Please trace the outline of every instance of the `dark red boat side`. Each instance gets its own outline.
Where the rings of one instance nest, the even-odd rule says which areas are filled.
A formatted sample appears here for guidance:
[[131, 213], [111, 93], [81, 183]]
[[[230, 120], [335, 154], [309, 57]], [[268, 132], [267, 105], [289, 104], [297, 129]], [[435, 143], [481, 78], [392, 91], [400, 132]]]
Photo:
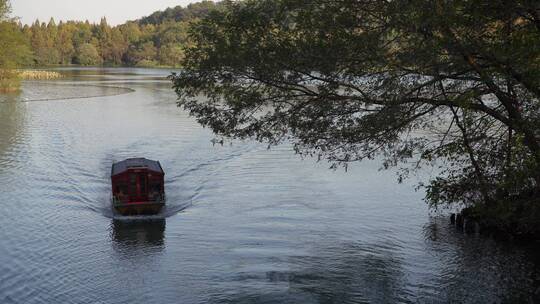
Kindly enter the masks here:
[[150, 160], [145, 158], [132, 158], [112, 164], [111, 172], [112, 194], [112, 204], [114, 209], [119, 213], [123, 215], [131, 215], [154, 214], [158, 213], [165, 204], [164, 179], [164, 172], [159, 161]]

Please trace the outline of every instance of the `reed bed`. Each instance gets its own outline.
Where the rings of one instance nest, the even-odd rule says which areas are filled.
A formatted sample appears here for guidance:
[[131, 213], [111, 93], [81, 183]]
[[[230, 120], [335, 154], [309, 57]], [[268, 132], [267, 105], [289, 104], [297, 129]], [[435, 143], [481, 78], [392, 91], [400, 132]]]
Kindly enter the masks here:
[[19, 91], [20, 87], [20, 80], [21, 80], [17, 71], [9, 69], [0, 69], [0, 93], [4, 93], [15, 92]]
[[58, 79], [63, 77], [64, 76], [60, 73], [52, 71], [38, 70], [24, 70], [19, 72], [19, 77], [24, 80], [45, 80]]
[[26, 70], [4, 69], [0, 69], [0, 93], [4, 93], [15, 92], [19, 91], [21, 86], [21, 80], [49, 80], [58, 79], [64, 76], [60, 73], [52, 71], [40, 70]]

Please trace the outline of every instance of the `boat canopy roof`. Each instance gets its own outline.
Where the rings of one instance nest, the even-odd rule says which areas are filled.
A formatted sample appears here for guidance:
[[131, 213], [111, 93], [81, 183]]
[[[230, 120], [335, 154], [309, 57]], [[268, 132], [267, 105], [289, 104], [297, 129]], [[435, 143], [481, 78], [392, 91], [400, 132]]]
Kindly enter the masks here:
[[151, 160], [144, 158], [130, 158], [113, 164], [111, 172], [111, 176], [113, 176], [124, 173], [130, 169], [146, 169], [155, 172], [159, 173], [164, 174], [162, 167], [158, 161]]

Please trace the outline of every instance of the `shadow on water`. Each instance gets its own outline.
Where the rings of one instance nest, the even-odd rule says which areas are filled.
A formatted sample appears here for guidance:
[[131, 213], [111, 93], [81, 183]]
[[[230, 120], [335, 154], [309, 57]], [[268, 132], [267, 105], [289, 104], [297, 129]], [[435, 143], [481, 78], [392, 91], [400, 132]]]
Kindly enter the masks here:
[[[297, 258], [296, 264], [304, 266], [289, 279], [290, 290], [297, 291], [308, 294], [314, 297], [317, 303], [360, 303], [364, 302], [383, 303], [403, 303], [408, 301], [405, 286], [405, 277], [402, 260], [394, 253], [395, 244], [388, 243], [364, 244], [353, 242], [341, 242], [324, 249], [315, 256]], [[269, 278], [275, 277], [272, 273]]]
[[132, 216], [128, 215], [122, 215], [114, 211], [110, 205], [110, 199], [104, 199], [105, 203], [96, 207], [97, 206], [86, 206], [90, 209], [101, 214], [105, 217], [112, 219], [114, 221], [127, 222], [125, 223], [134, 222], [145, 222], [165, 220], [165, 219], [176, 215], [182, 212], [188, 208], [192, 205], [191, 199], [187, 198], [176, 198], [175, 200], [171, 199], [167, 199], [166, 205], [162, 209], [158, 214], [152, 215], [148, 215], [140, 216], [136, 215]]
[[403, 262], [392, 249], [396, 245], [391, 243], [364, 244], [344, 241], [324, 245], [312, 252], [306, 256], [291, 256], [287, 260], [290, 269], [282, 271], [271, 271], [261, 272], [257, 275], [238, 276], [232, 279], [243, 286], [255, 286], [249, 283], [256, 281], [265, 282], [265, 292], [255, 289], [238, 288], [239, 293], [215, 296], [213, 303], [410, 303], [408, 299], [412, 295], [403, 287], [406, 283], [406, 277], [403, 267]]
[[14, 144], [21, 140], [20, 136], [23, 128], [24, 118], [24, 105], [18, 102], [17, 101], [17, 95], [0, 95], [0, 139], [0, 156], [6, 152]]
[[319, 245], [307, 255], [291, 256], [286, 259], [287, 268], [280, 270], [252, 272], [234, 276], [230, 279], [237, 287], [233, 293], [215, 293], [212, 303], [434, 303], [540, 303], [538, 265], [534, 261], [538, 261], [537, 252], [532, 248], [518, 248], [514, 245], [501, 243], [482, 236], [465, 235], [451, 227], [446, 219], [435, 218], [423, 227], [424, 240], [418, 240], [428, 248], [429, 256], [408, 249], [409, 244], [400, 244], [388, 240], [374, 243], [364, 243], [349, 241], [328, 242]]
[[111, 224], [112, 228], [112, 240], [115, 247], [121, 251], [125, 249], [130, 250], [157, 248], [164, 248], [164, 236], [166, 225], [166, 219], [154, 219], [144, 220], [140, 220], [112, 220]]
[[540, 270], [540, 259], [538, 255], [538, 244], [529, 246], [515, 244], [509, 241], [495, 240], [483, 235], [465, 234], [451, 226], [448, 218], [431, 218], [429, 223], [424, 226], [424, 238], [429, 251], [434, 253], [440, 261], [442, 275], [438, 279], [438, 285], [446, 287], [440, 289], [440, 299], [445, 297], [449, 302], [473, 303], [540, 303], [540, 278], [538, 274]]

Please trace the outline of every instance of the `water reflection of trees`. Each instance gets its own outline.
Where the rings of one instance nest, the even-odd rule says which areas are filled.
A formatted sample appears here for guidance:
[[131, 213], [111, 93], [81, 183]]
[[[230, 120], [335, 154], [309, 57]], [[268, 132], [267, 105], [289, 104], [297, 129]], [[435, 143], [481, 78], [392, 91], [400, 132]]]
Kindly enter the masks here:
[[267, 282], [269, 284], [257, 283], [264, 290], [241, 290], [237, 293], [213, 300], [219, 303], [409, 303], [411, 297], [406, 288], [407, 283], [402, 261], [393, 250], [399, 246], [391, 243], [365, 244], [350, 242], [337, 242], [317, 249], [308, 256], [287, 257], [287, 263], [291, 269], [287, 271], [270, 271], [265, 273], [263, 277], [252, 275], [235, 278], [240, 281], [245, 281], [243, 285], [250, 286], [250, 281]]
[[162, 249], [164, 245], [164, 235], [166, 224], [165, 219], [154, 219], [150, 220], [130, 220], [126, 221], [122, 220], [112, 220], [112, 238], [115, 248], [121, 251], [127, 250], [132, 251], [142, 249]]
[[23, 128], [24, 112], [25, 103], [17, 102], [17, 97], [10, 95], [1, 95], [0, 98], [0, 157], [15, 143], [19, 140]]
[[539, 285], [540, 275], [540, 266], [538, 254], [538, 248], [526, 247], [515, 244], [478, 235], [466, 235], [454, 229], [446, 218], [436, 218], [424, 227], [425, 241], [429, 251], [435, 254], [442, 268], [437, 285], [446, 287], [440, 289], [440, 298], [447, 302], [466, 303], [540, 303]]
[[[427, 247], [418, 247], [415, 243], [409, 250], [407, 244], [395, 243], [389, 240], [368, 244], [353, 242], [327, 241], [317, 246], [308, 255], [290, 256], [285, 259], [272, 260], [272, 271], [239, 273], [235, 274], [226, 286], [234, 291], [213, 298], [213, 303], [418, 303], [539, 303], [539, 265], [537, 250], [521, 248], [513, 244], [504, 243], [480, 236], [464, 235], [454, 230], [445, 219], [434, 219], [423, 229], [424, 239], [416, 240]], [[279, 270], [281, 264], [286, 270]]]
[[392, 248], [396, 248], [395, 244], [380, 243], [371, 245], [355, 243], [338, 243], [332, 248], [325, 248], [315, 256], [295, 258], [294, 264], [302, 266], [294, 274], [289, 281], [291, 291], [299, 291], [315, 297], [318, 303], [356, 303], [360, 302], [389, 303], [406, 302], [406, 296], [403, 286], [405, 283], [401, 260], [394, 253]]

